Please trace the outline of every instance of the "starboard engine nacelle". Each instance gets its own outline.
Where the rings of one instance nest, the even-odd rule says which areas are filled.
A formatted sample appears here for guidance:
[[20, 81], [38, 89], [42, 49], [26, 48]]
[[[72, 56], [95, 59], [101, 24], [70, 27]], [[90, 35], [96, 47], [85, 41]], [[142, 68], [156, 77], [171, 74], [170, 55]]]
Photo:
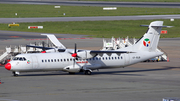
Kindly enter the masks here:
[[65, 68], [64, 66], [63, 71], [75, 73], [80, 71], [81, 67], [77, 65], [71, 65], [66, 67]]
[[93, 53], [90, 53], [90, 50], [85, 51], [87, 50], [82, 50], [84, 51], [77, 52], [77, 56], [82, 59], [87, 59], [95, 57], [97, 54]]

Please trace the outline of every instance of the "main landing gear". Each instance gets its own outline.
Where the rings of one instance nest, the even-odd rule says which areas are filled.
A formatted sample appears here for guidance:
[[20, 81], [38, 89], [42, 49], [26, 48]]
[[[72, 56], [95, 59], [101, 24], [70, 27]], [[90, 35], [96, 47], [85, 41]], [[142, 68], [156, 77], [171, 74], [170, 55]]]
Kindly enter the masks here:
[[86, 75], [91, 75], [92, 74], [92, 70], [85, 70], [84, 73]]

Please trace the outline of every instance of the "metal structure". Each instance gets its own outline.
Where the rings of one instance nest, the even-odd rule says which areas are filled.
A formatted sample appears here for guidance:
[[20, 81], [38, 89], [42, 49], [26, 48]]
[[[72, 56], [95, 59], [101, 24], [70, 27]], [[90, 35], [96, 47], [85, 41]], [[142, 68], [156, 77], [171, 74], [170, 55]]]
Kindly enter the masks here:
[[[43, 51], [42, 49], [29, 47], [24, 46], [20, 45], [18, 46], [14, 46], [14, 48], [10, 46], [8, 47], [6, 47], [5, 52], [3, 52], [0, 56], [0, 64], [3, 65], [5, 64], [15, 56], [18, 54], [27, 53], [39, 53]], [[43, 44], [44, 43], [44, 46], [53, 47], [55, 47], [51, 44], [53, 43], [45, 44], [47, 43], [42, 42], [42, 43], [37, 43], [36, 45], [36, 41], [34, 44], [30, 43], [30, 45], [43, 46]]]

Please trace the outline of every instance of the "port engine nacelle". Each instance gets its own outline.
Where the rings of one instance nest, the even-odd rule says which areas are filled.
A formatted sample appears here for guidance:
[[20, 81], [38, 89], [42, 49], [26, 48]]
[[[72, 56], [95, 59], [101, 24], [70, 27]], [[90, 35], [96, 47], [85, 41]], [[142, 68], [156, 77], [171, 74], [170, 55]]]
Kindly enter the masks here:
[[64, 68], [63, 67], [63, 71], [75, 73], [80, 71], [81, 69], [81, 67], [76, 65], [72, 65], [68, 66]]

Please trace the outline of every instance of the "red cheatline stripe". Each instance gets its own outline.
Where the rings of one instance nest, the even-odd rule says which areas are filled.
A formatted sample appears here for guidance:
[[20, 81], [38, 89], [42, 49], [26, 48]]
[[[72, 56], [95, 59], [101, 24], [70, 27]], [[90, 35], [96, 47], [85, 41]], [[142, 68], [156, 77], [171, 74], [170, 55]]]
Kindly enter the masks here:
[[11, 37], [13, 37], [16, 38], [21, 36], [8, 36]]

